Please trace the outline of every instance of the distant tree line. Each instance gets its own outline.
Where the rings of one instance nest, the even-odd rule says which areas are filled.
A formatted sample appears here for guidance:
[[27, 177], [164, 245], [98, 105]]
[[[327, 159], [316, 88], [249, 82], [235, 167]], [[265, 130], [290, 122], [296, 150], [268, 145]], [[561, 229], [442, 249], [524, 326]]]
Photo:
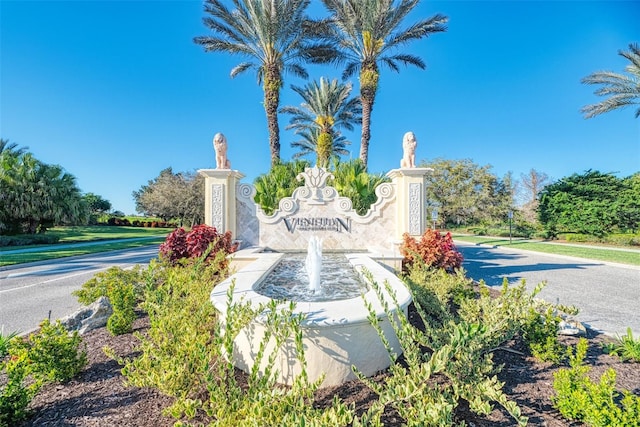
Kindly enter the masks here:
[[79, 225], [87, 223], [92, 215], [108, 210], [112, 207], [109, 202], [92, 193], [83, 194], [77, 186], [75, 177], [60, 166], [47, 164], [37, 159], [23, 147], [0, 138], [0, 234], [8, 235], [44, 233], [46, 229], [59, 224]]

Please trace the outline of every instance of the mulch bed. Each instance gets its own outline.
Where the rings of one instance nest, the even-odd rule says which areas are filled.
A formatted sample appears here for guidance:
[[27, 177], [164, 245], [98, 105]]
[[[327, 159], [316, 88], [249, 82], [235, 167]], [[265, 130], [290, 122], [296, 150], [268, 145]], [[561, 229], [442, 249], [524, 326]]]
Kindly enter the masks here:
[[[153, 390], [126, 386], [118, 364], [103, 353], [103, 346], [110, 346], [118, 356], [129, 358], [136, 356], [138, 340], [131, 334], [113, 337], [102, 327], [83, 336], [89, 363], [79, 376], [65, 384], [50, 384], [42, 388], [30, 405], [32, 416], [20, 426], [118, 426], [155, 427], [172, 426], [175, 420], [162, 415], [162, 410], [171, 404], [173, 399]], [[505, 367], [498, 376], [505, 384], [504, 389], [508, 396], [518, 404], [532, 426], [578, 426], [582, 424], [565, 421], [552, 406], [550, 397], [553, 393], [553, 372], [558, 368], [546, 363], [540, 363], [530, 356], [522, 342], [515, 340], [494, 352], [494, 362]], [[586, 362], [591, 365], [594, 379], [599, 378], [606, 369], [610, 367], [616, 369], [618, 389], [624, 388], [640, 395], [640, 364], [622, 362], [617, 358], [603, 353], [600, 343], [610, 339], [588, 330], [589, 348]], [[363, 411], [378, 397], [358, 381], [352, 381], [337, 387], [320, 389], [317, 394], [317, 405], [331, 405], [331, 400], [336, 394], [347, 403], [355, 402], [357, 409]], [[514, 426], [514, 421], [506, 412], [498, 408], [487, 417], [477, 416], [462, 406], [456, 413], [458, 421], [464, 420], [470, 426]], [[134, 324], [134, 331], [144, 332], [150, 326], [147, 316], [140, 316]], [[402, 422], [391, 410], [384, 417], [385, 426], [399, 426]], [[566, 344], [576, 345], [577, 338], [563, 336], [562, 341]]]

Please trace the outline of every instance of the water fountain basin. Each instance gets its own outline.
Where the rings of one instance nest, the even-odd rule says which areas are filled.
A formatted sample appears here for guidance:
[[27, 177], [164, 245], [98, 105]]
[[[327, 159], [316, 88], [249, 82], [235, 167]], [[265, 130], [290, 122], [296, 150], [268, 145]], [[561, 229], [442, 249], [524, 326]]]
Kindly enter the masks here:
[[[306, 314], [306, 319], [301, 323], [309, 380], [314, 381], [324, 375], [322, 386], [338, 385], [356, 378], [352, 370], [352, 365], [366, 376], [370, 376], [390, 366], [390, 358], [377, 333], [368, 320], [369, 313], [363, 300], [371, 303], [385, 335], [395, 353], [401, 354], [402, 350], [384, 309], [370, 285], [368, 291], [361, 297], [332, 301], [298, 302], [294, 311]], [[244, 267], [215, 287], [211, 294], [211, 301], [223, 317], [226, 312], [227, 291], [234, 284], [233, 298], [235, 302], [241, 299], [256, 305], [269, 302], [270, 298], [256, 292], [256, 286], [264, 280], [286, 254], [282, 253], [251, 253], [245, 256], [253, 262], [244, 262]], [[364, 253], [345, 254], [355, 270], [359, 272], [365, 269], [371, 273], [375, 281], [382, 287], [386, 280], [404, 314], [411, 300], [410, 293], [397, 276]], [[257, 350], [265, 331], [264, 325], [258, 316], [235, 338], [232, 359], [235, 366], [247, 372], [253, 367]], [[302, 368], [296, 357], [292, 342], [278, 349], [276, 357], [277, 381], [283, 384], [291, 384]], [[395, 307], [390, 294], [384, 289], [383, 298], [390, 307]], [[266, 352], [274, 352], [275, 346], [271, 342]], [[235, 256], [242, 262], [242, 253]]]

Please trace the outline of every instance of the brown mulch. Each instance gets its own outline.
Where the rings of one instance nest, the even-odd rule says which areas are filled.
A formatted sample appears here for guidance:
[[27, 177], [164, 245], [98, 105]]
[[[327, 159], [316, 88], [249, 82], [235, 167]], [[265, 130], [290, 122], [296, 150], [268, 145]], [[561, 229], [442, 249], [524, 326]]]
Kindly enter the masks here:
[[[129, 358], [138, 355], [136, 348], [138, 340], [131, 334], [113, 337], [102, 327], [83, 336], [89, 363], [78, 377], [65, 384], [50, 384], [42, 388], [30, 405], [32, 416], [20, 426], [116, 426], [155, 427], [172, 426], [175, 420], [162, 415], [162, 409], [172, 404], [172, 398], [164, 396], [155, 390], [124, 386], [119, 364], [104, 355], [103, 346], [109, 346], [121, 357]], [[553, 393], [553, 372], [558, 368], [546, 363], [536, 362], [528, 353], [522, 342], [514, 341], [494, 351], [494, 362], [504, 367], [498, 377], [505, 383], [504, 390], [510, 398], [518, 404], [531, 426], [578, 426], [582, 424], [565, 421], [552, 406], [550, 397]], [[612, 367], [617, 371], [617, 387], [640, 395], [640, 363], [623, 363], [617, 358], [603, 353], [600, 343], [610, 339], [588, 330], [589, 348], [586, 362], [591, 365], [594, 379], [598, 379], [607, 368]], [[316, 396], [317, 406], [330, 405], [335, 394], [347, 403], [355, 402], [357, 409], [364, 410], [378, 397], [357, 380], [337, 387], [320, 389]], [[516, 422], [504, 411], [497, 408], [487, 417], [477, 416], [462, 406], [456, 413], [457, 421], [465, 420], [468, 426], [513, 426]], [[390, 426], [400, 426], [402, 421], [391, 411], [384, 415], [384, 424]], [[142, 316], [134, 324], [134, 330], [143, 332], [149, 328], [149, 318]], [[563, 337], [563, 343], [575, 345], [577, 338]]]

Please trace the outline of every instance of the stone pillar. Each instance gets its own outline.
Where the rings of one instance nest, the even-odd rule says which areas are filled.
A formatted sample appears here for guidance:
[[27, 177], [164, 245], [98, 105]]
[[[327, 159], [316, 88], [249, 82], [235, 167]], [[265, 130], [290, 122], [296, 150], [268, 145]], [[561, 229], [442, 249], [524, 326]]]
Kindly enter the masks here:
[[245, 176], [237, 171], [225, 169], [202, 169], [197, 172], [205, 177], [205, 224], [215, 227], [220, 232], [231, 231], [233, 237], [237, 236], [236, 212], [237, 208], [236, 201], [236, 189], [240, 180]]
[[405, 232], [415, 237], [419, 237], [424, 233], [427, 224], [426, 209], [425, 176], [434, 169], [428, 168], [402, 168], [389, 171], [387, 174], [391, 179], [396, 191], [396, 226], [394, 238], [400, 240]]

